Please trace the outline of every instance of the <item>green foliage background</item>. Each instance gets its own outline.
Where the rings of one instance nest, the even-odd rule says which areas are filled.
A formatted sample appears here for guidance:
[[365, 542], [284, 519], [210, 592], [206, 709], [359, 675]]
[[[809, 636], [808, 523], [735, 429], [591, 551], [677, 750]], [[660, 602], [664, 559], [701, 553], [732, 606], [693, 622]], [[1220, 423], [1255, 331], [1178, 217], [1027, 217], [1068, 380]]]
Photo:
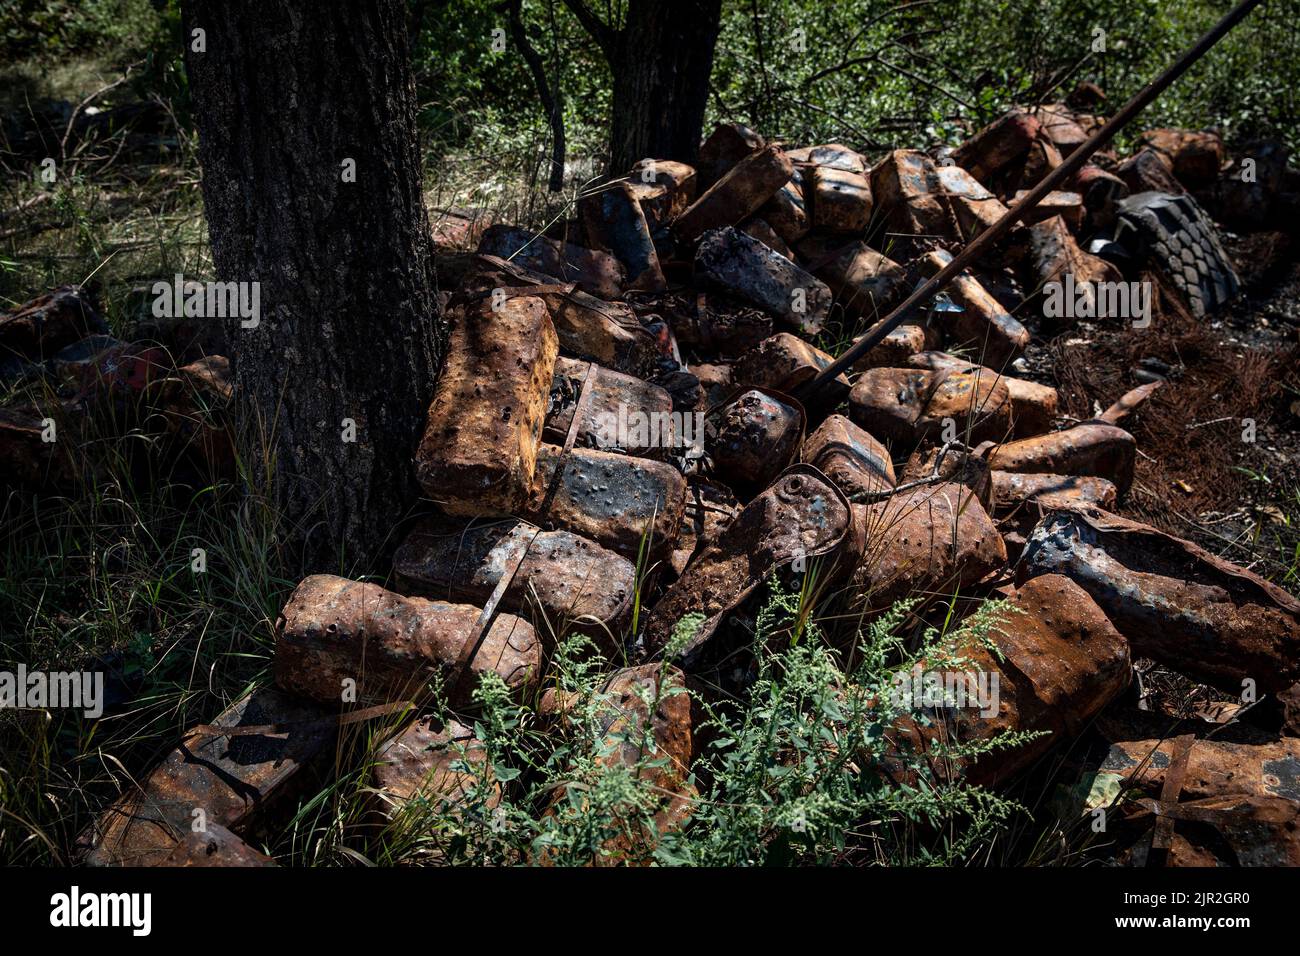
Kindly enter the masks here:
[[[1099, 82], [1115, 106], [1135, 92], [1232, 5], [1222, 0], [856, 0], [726, 0], [715, 64], [708, 118], [746, 121], [768, 135], [806, 142], [836, 139], [867, 148], [916, 143], [922, 138], [956, 138], [960, 121], [978, 124], [1014, 102], [1053, 96], [1053, 79], [1061, 79], [1059, 95], [1081, 78]], [[492, 51], [493, 30], [507, 26], [492, 0], [410, 0], [417, 74], [431, 159], [466, 150], [483, 155], [541, 152], [549, 132], [524, 62], [510, 42], [503, 54]], [[1218, 128], [1232, 140], [1273, 135], [1300, 149], [1300, 0], [1269, 0], [1152, 108], [1142, 123]], [[176, 64], [180, 46], [180, 20], [177, 0], [3, 0], [0, 11], [0, 71], [36, 73], [61, 61], [93, 56], [106, 66], [130, 63]], [[525, 0], [524, 25], [552, 75], [559, 74], [572, 156], [600, 153], [612, 86], [608, 66], [561, 0]], [[618, 26], [626, 3], [595, 4]], [[1101, 30], [1105, 33], [1105, 52], [1089, 53]]]

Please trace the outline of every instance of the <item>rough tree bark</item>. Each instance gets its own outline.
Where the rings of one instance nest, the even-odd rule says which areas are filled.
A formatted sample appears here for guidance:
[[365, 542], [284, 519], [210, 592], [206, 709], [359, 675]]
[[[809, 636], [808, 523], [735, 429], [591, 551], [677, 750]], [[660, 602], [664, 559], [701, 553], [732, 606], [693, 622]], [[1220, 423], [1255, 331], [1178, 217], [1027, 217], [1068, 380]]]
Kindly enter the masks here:
[[721, 0], [629, 0], [623, 29], [615, 29], [595, 15], [583, 0], [564, 1], [602, 50], [613, 74], [609, 174], [620, 175], [640, 159], [652, 158], [694, 162], [698, 152], [716, 42], [720, 26]]
[[[287, 557], [308, 570], [338, 568], [340, 553], [355, 567], [366, 567], [387, 551], [391, 531], [415, 496], [412, 459], [440, 365], [445, 333], [436, 303], [430, 231], [422, 197], [414, 88], [409, 59], [406, 3], [392, 0], [321, 4], [310, 0], [190, 0], [185, 5], [186, 63], [198, 131], [204, 203], [218, 280], [260, 283], [261, 321], [257, 328], [232, 330], [236, 388], [255, 435], [250, 472], [282, 514]], [[203, 30], [203, 53], [195, 50], [194, 29]], [[348, 420], [355, 422], [355, 442], [345, 441]], [[346, 181], [350, 162], [355, 162], [355, 181]]]

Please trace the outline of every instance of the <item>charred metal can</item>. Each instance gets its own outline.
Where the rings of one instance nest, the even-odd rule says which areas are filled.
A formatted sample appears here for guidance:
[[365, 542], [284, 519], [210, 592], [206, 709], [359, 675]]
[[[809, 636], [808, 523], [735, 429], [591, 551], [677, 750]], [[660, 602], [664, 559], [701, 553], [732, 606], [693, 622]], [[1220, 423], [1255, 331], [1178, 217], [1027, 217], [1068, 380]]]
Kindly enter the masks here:
[[587, 362], [561, 357], [556, 362], [542, 438], [547, 442], [563, 445], [571, 429], [585, 383], [590, 393], [575, 435], [575, 446], [656, 458], [685, 453], [680, 447], [672, 398], [665, 390], [640, 379]]
[[678, 650], [688, 671], [725, 616], [755, 590], [777, 567], [805, 563], [820, 556], [836, 556], [850, 530], [850, 507], [844, 495], [821, 473], [806, 465], [793, 465], [731, 519], [715, 540], [707, 543], [649, 613], [643, 638], [642, 652], [650, 656], [664, 651], [678, 624], [689, 615], [699, 615], [704, 619]]
[[1017, 575], [1023, 580], [1042, 574], [1066, 574], [1090, 593], [1141, 656], [1153, 658], [1191, 676], [1238, 693], [1248, 680], [1262, 693], [1284, 690], [1300, 678], [1300, 601], [1261, 577], [1209, 553], [1198, 546], [1145, 525], [1088, 506], [1048, 513], [1029, 536]]
[[1123, 496], [1131, 485], [1136, 455], [1136, 442], [1130, 433], [1116, 426], [1102, 423], [1086, 422], [1065, 430], [997, 445], [989, 454], [990, 467], [994, 470], [1021, 473], [1044, 473], [1099, 477], [1112, 481]]
[[806, 414], [795, 399], [769, 391], [751, 388], [736, 391], [731, 397], [709, 412], [706, 421], [706, 448], [714, 473], [729, 486], [741, 493], [752, 493], [767, 486], [775, 476], [792, 461], [802, 443]]
[[571, 531], [628, 557], [636, 558], [645, 542], [649, 553], [659, 554], [672, 547], [685, 508], [686, 480], [676, 468], [666, 463], [593, 449], [573, 448], [566, 456], [560, 446], [543, 445], [538, 458], [539, 488], [523, 514], [536, 524]]

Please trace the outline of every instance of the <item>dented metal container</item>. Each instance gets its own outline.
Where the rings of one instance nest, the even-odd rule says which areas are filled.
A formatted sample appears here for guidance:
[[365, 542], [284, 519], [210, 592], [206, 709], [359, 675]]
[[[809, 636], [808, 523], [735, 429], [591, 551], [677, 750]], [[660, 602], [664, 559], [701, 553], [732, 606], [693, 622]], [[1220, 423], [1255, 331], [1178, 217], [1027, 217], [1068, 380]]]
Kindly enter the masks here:
[[[1003, 783], [1056, 747], [1066, 747], [1079, 737], [1096, 715], [1128, 686], [1131, 670], [1129, 646], [1086, 592], [1064, 576], [1037, 578], [1014, 591], [990, 636], [997, 652], [981, 645], [968, 646], [956, 652], [969, 663], [957, 670], [976, 699], [952, 701], [943, 706], [921, 708], [930, 720], [923, 726], [910, 717], [898, 721], [890, 738], [895, 753], [928, 753], [932, 742], [969, 744], [988, 741], [1007, 732], [1046, 732], [1025, 744], [993, 750], [948, 767], [948, 776], [960, 775], [970, 784], [985, 786]], [[900, 681], [896, 686], [915, 697], [917, 688]], [[922, 663], [917, 675], [932, 673], [931, 665]]]
[[858, 239], [847, 244], [826, 249], [820, 244], [803, 243], [799, 251], [808, 262], [809, 271], [827, 283], [849, 316], [865, 319], [883, 318], [891, 304], [905, 291], [906, 272], [903, 267]]
[[887, 449], [871, 435], [841, 415], [831, 415], [804, 441], [801, 454], [802, 460], [821, 471], [849, 498], [860, 493], [869, 495], [891, 490], [896, 484], [895, 472]]
[[1068, 575], [1087, 590], [1132, 643], [1135, 653], [1160, 660], [1181, 672], [1237, 693], [1248, 680], [1262, 693], [1283, 690], [1300, 679], [1300, 601], [1259, 576], [1211, 554], [1192, 543], [1130, 520], [1087, 506], [1047, 514], [1030, 535], [1017, 573], [1021, 580], [1047, 573]]
[[[498, 614], [483, 635], [478, 631], [482, 607], [406, 597], [375, 585], [329, 575], [312, 575], [303, 580], [292, 593], [277, 623], [274, 675], [278, 687], [325, 704], [343, 702], [346, 691], [353, 693], [352, 702], [372, 703], [421, 699], [430, 680], [441, 677], [454, 689], [453, 704], [467, 704], [480, 676], [491, 671], [521, 697], [539, 683], [543, 655], [532, 625], [511, 614]], [[468, 675], [457, 671], [463, 651], [470, 653]], [[476, 651], [465, 647], [471, 641], [479, 642]]]
[[551, 277], [494, 256], [471, 256], [467, 274], [452, 300], [452, 307], [487, 300], [491, 305], [517, 296], [534, 296], [544, 302], [555, 326], [561, 349], [567, 354], [593, 360], [604, 366], [633, 374], [645, 374], [655, 366], [659, 353], [657, 344], [630, 307], [623, 302], [606, 302], [574, 287], [572, 283], [557, 284]]
[[626, 277], [622, 264], [610, 253], [583, 248], [567, 242], [560, 242], [526, 230], [496, 223], [485, 231], [479, 245], [478, 253], [516, 262], [523, 267], [543, 273], [558, 280], [576, 283], [585, 292], [604, 299], [613, 299], [619, 296]]
[[683, 665], [689, 670], [727, 613], [741, 603], [778, 567], [823, 556], [836, 556], [850, 529], [849, 504], [840, 490], [809, 465], [794, 465], [779, 477], [732, 518], [715, 541], [709, 542], [648, 614], [641, 651], [648, 656], [660, 653], [667, 646], [675, 628], [687, 615], [700, 614], [704, 619], [680, 649]]
[[876, 369], [868, 369], [857, 380], [850, 395], [850, 416], [856, 424], [884, 440], [910, 446], [925, 439], [960, 440], [971, 446], [985, 440], [998, 440], [1010, 435], [1012, 428], [1012, 410], [1007, 386], [1000, 376], [985, 369], [950, 369], [934, 372], [912, 369]]
[[959, 484], [942, 483], [897, 493], [885, 502], [852, 505], [855, 522], [862, 527], [865, 548], [853, 573], [852, 584], [860, 593], [865, 608], [882, 611], [904, 596], [942, 597], [970, 587], [1006, 565], [1007, 556], [1004, 543], [974, 492]]
[[816, 166], [811, 171], [809, 178], [811, 187], [812, 227], [832, 233], [855, 234], [864, 232], [871, 222], [873, 203], [869, 179], [861, 173], [827, 166]]
[[766, 142], [759, 133], [741, 124], [735, 123], [718, 123], [700, 146], [697, 166], [700, 190], [707, 190], [743, 160], [762, 150]]
[[[752, 385], [790, 394], [833, 362], [833, 357], [790, 333], [779, 333], [762, 342], [739, 358], [733, 367], [732, 380], [739, 385]], [[846, 376], [842, 375], [826, 385], [823, 399], [831, 406], [838, 405], [849, 392], [849, 383]]]
[[803, 440], [806, 416], [802, 406], [790, 397], [761, 389], [741, 387], [722, 403], [709, 411], [706, 421], [706, 448], [715, 474], [738, 492], [750, 493], [767, 486], [773, 477], [792, 462]]
[[666, 285], [650, 230], [635, 191], [631, 185], [623, 182], [613, 182], [580, 199], [578, 207], [588, 241], [596, 250], [610, 253], [621, 263], [626, 272], [625, 289], [652, 292], [664, 291]]
[[1108, 814], [1108, 830], [1125, 849], [1118, 857], [1122, 865], [1184, 867], [1300, 866], [1300, 739], [1289, 737], [1270, 739], [1258, 733], [1236, 740], [1194, 739], [1189, 736], [1116, 740], [1099, 763], [1086, 765], [1087, 780], [1112, 782], [1125, 797]]
[[1031, 114], [1018, 110], [1012, 110], [990, 123], [956, 149], [952, 159], [988, 187], [993, 176], [1025, 156], [1039, 135], [1040, 123]]
[[262, 688], [237, 701], [210, 724], [192, 728], [177, 746], [136, 787], [132, 787], [77, 839], [84, 864], [92, 866], [153, 866], [163, 864], [191, 832], [199, 810], [205, 821], [241, 833], [275, 804], [288, 797], [292, 783], [302, 769], [327, 753], [337, 733], [338, 704], [328, 708], [295, 698], [274, 687]]
[[989, 454], [990, 467], [996, 470], [1021, 473], [1043, 473], [1101, 477], [1113, 482], [1122, 496], [1131, 485], [1136, 454], [1136, 442], [1130, 433], [1116, 426], [1102, 423], [1086, 422], [1065, 430], [997, 445]]
[[574, 627], [599, 633], [618, 630], [629, 612], [636, 589], [636, 569], [630, 561], [568, 531], [543, 531], [517, 518], [465, 525], [429, 520], [418, 525], [395, 553], [394, 568], [407, 589], [439, 599], [483, 604], [490, 598], [504, 577], [510, 580], [500, 600], [499, 608], [526, 616], [537, 625], [539, 635], [549, 646]]
[[700, 292], [695, 295], [688, 308], [673, 311], [671, 315], [672, 326], [679, 345], [694, 347], [726, 357], [742, 354], [773, 334], [774, 323], [771, 315], [725, 296]]
[[652, 232], [672, 222], [696, 199], [698, 178], [696, 169], [684, 163], [658, 159], [642, 159], [633, 167], [625, 181], [640, 205], [648, 227]]
[[755, 306], [808, 335], [818, 334], [827, 318], [833, 297], [827, 285], [758, 240], [735, 228], [727, 227], [705, 233], [697, 250], [695, 261], [696, 276]]
[[680, 576], [696, 553], [715, 540], [740, 509], [739, 503], [734, 493], [724, 485], [693, 476], [689, 481], [687, 503], [683, 521], [670, 560], [671, 567], [676, 575]]
[[416, 456], [416, 475], [425, 493], [450, 514], [473, 515], [517, 512], [534, 489], [537, 451], [559, 344], [544, 302], [531, 296], [504, 299], [496, 312], [487, 299], [468, 306], [453, 317], [446, 362], [429, 410], [425, 431]]
[[780, 148], [774, 145], [759, 149], [740, 160], [704, 192], [673, 224], [673, 231], [683, 242], [692, 243], [709, 230], [738, 224], [755, 212], [792, 178], [793, 164]]
[[797, 170], [791, 180], [779, 189], [759, 210], [759, 214], [783, 240], [787, 245], [792, 246], [800, 241], [808, 232], [811, 226], [803, 191], [801, 174]]
[[495, 781], [483, 742], [474, 736], [472, 729], [453, 719], [441, 724], [429, 718], [421, 718], [414, 721], [380, 748], [375, 758], [372, 777], [380, 812], [391, 819], [396, 817], [412, 801], [423, 802], [422, 813], [438, 814], [454, 813], [464, 806], [494, 808], [500, 803], [500, 785]]
[[[959, 348], [968, 349], [986, 365], [1001, 369], [1023, 353], [1031, 340], [1030, 332], [995, 300], [974, 277], [964, 273], [950, 283], [946, 291], [960, 311], [940, 314], [935, 319], [943, 328], [949, 349]], [[947, 251], [938, 250], [921, 257], [921, 270], [929, 278], [937, 274], [954, 258]]]
[[560, 357], [556, 362], [542, 438], [546, 442], [563, 445], [571, 429], [585, 383], [589, 393], [574, 436], [576, 446], [646, 457], [663, 457], [670, 453], [685, 454], [680, 442], [671, 396], [663, 389], [637, 378], [584, 361]]
[[[1007, 386], [1013, 421], [1013, 437], [1029, 437], [1047, 432], [1057, 415], [1059, 396], [1055, 388], [1026, 380], [1003, 375], [1001, 379]], [[942, 352], [927, 351], [913, 355], [908, 361], [909, 365], [934, 371], [949, 369], [967, 370], [981, 368], [966, 361]], [[1000, 376], [996, 370], [985, 368], [983, 373], [995, 376]]]
[[940, 187], [953, 214], [957, 231], [956, 238], [964, 242], [968, 242], [993, 225], [1007, 212], [1007, 207], [972, 176], [958, 165], [939, 166], [936, 171]]
[[1045, 511], [1082, 505], [1092, 505], [1108, 510], [1115, 507], [1119, 491], [1112, 482], [1098, 477], [1024, 473], [1020, 474], [994, 470], [991, 474], [992, 482], [992, 512], [997, 519], [1009, 520], [1020, 530], [1027, 533]]
[[533, 524], [570, 531], [635, 560], [644, 540], [655, 554], [671, 547], [685, 510], [686, 482], [681, 472], [667, 463], [592, 449], [574, 448], [567, 456], [559, 446], [543, 445], [538, 458], [539, 488], [523, 513]]
[[891, 231], [904, 235], [947, 237], [953, 232], [952, 217], [946, 202], [937, 167], [925, 153], [914, 150], [895, 150], [884, 157], [872, 171], [870, 182], [876, 206]]

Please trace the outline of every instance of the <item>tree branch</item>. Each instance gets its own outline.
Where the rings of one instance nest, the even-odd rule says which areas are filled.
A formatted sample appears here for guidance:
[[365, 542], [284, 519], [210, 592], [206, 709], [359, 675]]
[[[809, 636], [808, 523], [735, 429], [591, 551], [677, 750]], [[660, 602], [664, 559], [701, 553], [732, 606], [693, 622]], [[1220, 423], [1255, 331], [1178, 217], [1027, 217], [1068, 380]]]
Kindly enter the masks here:
[[564, 0], [565, 5], [596, 42], [612, 69], [616, 69], [618, 56], [617, 50], [621, 36], [620, 32], [599, 18], [587, 5], [583, 0]]
[[566, 147], [564, 122], [558, 71], [553, 92], [548, 84], [543, 61], [527, 37], [521, 18], [522, 0], [508, 0], [496, 8], [508, 12], [508, 20], [513, 41], [519, 49], [532, 75], [537, 92], [550, 124], [552, 135], [552, 155], [548, 187], [551, 192], [562, 191]]

